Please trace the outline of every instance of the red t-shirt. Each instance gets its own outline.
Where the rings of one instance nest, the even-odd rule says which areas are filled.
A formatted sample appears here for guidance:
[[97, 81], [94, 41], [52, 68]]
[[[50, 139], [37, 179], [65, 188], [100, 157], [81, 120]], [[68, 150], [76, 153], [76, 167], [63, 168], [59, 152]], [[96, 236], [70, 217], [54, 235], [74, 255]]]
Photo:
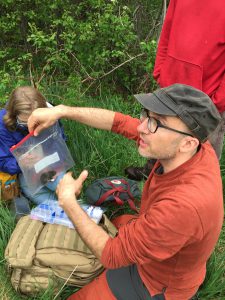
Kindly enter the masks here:
[[163, 26], [158, 47], [154, 71], [153, 76], [161, 87], [165, 87], [175, 83], [180, 83], [190, 85], [201, 90], [210, 96], [220, 112], [225, 111], [225, 4], [224, 0], [218, 0], [214, 1], [210, 0], [170, 0], [169, 6]]
[[[195, 293], [204, 279], [206, 271], [206, 262], [213, 251], [221, 230], [223, 219], [223, 204], [222, 185], [218, 160], [213, 149], [209, 143], [205, 143], [194, 157], [170, 172], [158, 175], [155, 171], [161, 163], [157, 162], [144, 186], [141, 203], [140, 215], [130, 223], [120, 228], [118, 237], [109, 239], [103, 251], [101, 261], [106, 268], [117, 268], [137, 263], [139, 274], [152, 296], [161, 292], [165, 289], [166, 300], [185, 300], [191, 298]], [[137, 140], [138, 136], [136, 128], [139, 121], [128, 116], [116, 113], [112, 130], [129, 138]]]

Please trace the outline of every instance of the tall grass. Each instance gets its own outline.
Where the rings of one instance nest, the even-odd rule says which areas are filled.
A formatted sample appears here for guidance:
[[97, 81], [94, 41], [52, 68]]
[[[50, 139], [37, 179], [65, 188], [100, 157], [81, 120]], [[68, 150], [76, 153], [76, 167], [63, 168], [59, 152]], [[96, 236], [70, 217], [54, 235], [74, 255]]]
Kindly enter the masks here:
[[[89, 170], [89, 175], [84, 187], [96, 178], [107, 176], [119, 175], [124, 176], [124, 168], [131, 164], [136, 165], [143, 165], [145, 160], [140, 158], [136, 150], [135, 143], [115, 134], [98, 130], [84, 126], [75, 122], [63, 120], [63, 122], [67, 138], [68, 145], [75, 161], [75, 166], [73, 170], [76, 177], [83, 169]], [[17, 294], [12, 288], [10, 284], [10, 279], [7, 273], [4, 258], [4, 250], [11, 233], [15, 225], [14, 221], [7, 207], [3, 205], [0, 205], [0, 277], [0, 299], [11, 300], [29, 299], [42, 300], [46, 300], [53, 299], [53, 293], [50, 289], [35, 297], [25, 297]], [[225, 229], [223, 229], [219, 242], [216, 249], [208, 262], [206, 279], [197, 296], [197, 299], [208, 300], [225, 299], [225, 284], [224, 280], [225, 266]], [[108, 108], [138, 117], [139, 115], [140, 106], [131, 99], [125, 101], [119, 97], [89, 98], [73, 98], [68, 94], [57, 89], [49, 91], [49, 94], [59, 95], [65, 95], [60, 97], [52, 95], [51, 99], [56, 104], [63, 102], [64, 104], [80, 106], [84, 106]], [[76, 290], [75, 288], [65, 287], [57, 299], [66, 299], [70, 294]]]

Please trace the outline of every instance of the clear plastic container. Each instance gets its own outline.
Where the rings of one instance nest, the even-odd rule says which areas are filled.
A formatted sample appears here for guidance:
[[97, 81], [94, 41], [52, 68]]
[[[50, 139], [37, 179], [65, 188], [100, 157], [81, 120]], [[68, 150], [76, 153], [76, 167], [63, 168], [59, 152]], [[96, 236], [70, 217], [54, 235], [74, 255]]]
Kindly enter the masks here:
[[[47, 200], [40, 204], [36, 207], [31, 210], [31, 214], [30, 215], [32, 219], [33, 219], [52, 224], [60, 224], [66, 226], [70, 228], [74, 228], [74, 226], [62, 208], [59, 206], [57, 201], [51, 200]], [[97, 207], [81, 204], [82, 209], [87, 213], [92, 220], [98, 224], [100, 221], [102, 217], [103, 211], [100, 207]]]
[[54, 181], [59, 174], [65, 172], [73, 166], [74, 166], [74, 161], [61, 134], [61, 130], [57, 122], [56, 124], [43, 131], [35, 138], [32, 133], [28, 134], [24, 139], [10, 149], [12, 153], [16, 159], [23, 173], [26, 182], [31, 194], [34, 194], [40, 190], [44, 185], [50, 181]]

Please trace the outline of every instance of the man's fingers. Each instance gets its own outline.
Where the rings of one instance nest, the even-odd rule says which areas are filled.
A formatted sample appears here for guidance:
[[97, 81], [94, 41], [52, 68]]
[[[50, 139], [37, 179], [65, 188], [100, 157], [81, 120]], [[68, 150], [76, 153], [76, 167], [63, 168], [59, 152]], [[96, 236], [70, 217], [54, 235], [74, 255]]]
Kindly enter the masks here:
[[42, 125], [37, 125], [34, 129], [34, 136], [38, 136], [40, 132], [44, 129], [46, 129], [46, 127]]
[[88, 175], [88, 171], [86, 170], [84, 170], [79, 176], [76, 180], [73, 179], [72, 172], [67, 172], [60, 180], [58, 186], [57, 184], [56, 194], [58, 195], [60, 188], [62, 188], [63, 185], [68, 184], [73, 184], [74, 182], [75, 194], [79, 194], [81, 191], [83, 183], [86, 179]]
[[34, 136], [37, 136], [40, 132], [44, 128], [43, 125], [38, 124], [34, 119], [33, 115], [32, 117], [31, 115], [28, 120], [27, 126], [28, 124], [28, 129], [30, 133], [33, 132]]
[[29, 132], [35, 131], [34, 130], [36, 126], [36, 124], [33, 120], [32, 116], [31, 115], [28, 119], [28, 122], [27, 123]]
[[66, 176], [66, 177], [70, 176], [69, 177], [73, 178], [72, 173], [72, 171], [70, 171], [66, 173], [63, 178]]
[[83, 183], [86, 179], [88, 175], [88, 171], [86, 170], [84, 170], [84, 172], [83, 170], [79, 176], [76, 181], [78, 181], [78, 183], [82, 185]]

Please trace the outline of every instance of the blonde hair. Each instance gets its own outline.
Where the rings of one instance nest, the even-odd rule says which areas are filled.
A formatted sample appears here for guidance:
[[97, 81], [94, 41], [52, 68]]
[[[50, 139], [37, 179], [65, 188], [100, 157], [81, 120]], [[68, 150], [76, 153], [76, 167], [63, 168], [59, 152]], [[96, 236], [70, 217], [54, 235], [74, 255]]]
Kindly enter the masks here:
[[4, 123], [8, 130], [13, 131], [16, 129], [16, 120], [18, 116], [18, 115], [23, 114], [29, 115], [37, 108], [47, 107], [46, 99], [44, 97], [37, 89], [29, 86], [22, 86], [24, 87], [19, 87], [13, 90], [13, 91], [10, 96], [6, 106], [6, 113], [3, 119]]

